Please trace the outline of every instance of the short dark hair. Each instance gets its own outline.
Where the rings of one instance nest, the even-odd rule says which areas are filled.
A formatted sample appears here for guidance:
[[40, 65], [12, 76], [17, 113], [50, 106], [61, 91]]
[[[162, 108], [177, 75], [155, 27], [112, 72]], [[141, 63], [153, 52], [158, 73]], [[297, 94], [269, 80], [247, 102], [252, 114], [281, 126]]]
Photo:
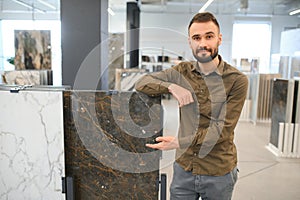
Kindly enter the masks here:
[[188, 27], [188, 31], [189, 31], [192, 24], [195, 23], [200, 23], [212, 21], [218, 28], [220, 31], [220, 27], [219, 24], [217, 20], [213, 14], [209, 12], [201, 12], [194, 15], [194, 16], [190, 22], [189, 26]]

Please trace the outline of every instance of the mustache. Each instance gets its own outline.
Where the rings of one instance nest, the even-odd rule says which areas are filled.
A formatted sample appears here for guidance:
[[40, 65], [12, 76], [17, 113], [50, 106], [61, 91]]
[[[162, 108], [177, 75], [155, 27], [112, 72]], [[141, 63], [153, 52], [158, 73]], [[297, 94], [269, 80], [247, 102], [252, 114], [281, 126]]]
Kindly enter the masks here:
[[205, 50], [211, 52], [211, 49], [206, 47], [201, 47], [197, 49], [196, 48], [196, 53], [200, 53], [198, 52]]

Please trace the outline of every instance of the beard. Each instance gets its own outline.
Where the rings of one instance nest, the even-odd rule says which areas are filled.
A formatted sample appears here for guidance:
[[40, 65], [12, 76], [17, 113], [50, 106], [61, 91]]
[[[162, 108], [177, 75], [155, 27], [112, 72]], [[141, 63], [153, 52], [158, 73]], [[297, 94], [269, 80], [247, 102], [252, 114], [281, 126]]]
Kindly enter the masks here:
[[[201, 63], [206, 63], [210, 62], [215, 58], [218, 56], [218, 49], [217, 47], [214, 51], [213, 49], [204, 47], [205, 48], [196, 49], [196, 51], [193, 51], [193, 55], [198, 62]], [[205, 50], [211, 53], [210, 54], [208, 57], [205, 53], [204, 55], [204, 53], [200, 55], [198, 55], [199, 51], [203, 51], [201, 50]]]

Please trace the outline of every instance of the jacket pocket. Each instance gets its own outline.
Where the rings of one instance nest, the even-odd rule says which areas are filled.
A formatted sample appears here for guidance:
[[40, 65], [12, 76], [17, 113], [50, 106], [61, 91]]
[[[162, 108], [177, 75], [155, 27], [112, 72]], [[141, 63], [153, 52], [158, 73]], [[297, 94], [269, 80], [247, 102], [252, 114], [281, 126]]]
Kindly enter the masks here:
[[226, 109], [226, 96], [220, 95], [210, 95], [208, 98], [211, 104], [211, 115], [213, 119], [224, 120]]

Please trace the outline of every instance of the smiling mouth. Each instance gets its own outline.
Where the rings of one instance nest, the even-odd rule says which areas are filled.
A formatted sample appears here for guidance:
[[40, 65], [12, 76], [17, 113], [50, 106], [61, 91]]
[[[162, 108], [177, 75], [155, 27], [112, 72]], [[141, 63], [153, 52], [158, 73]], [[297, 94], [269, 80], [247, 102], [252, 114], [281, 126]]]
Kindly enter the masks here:
[[199, 50], [197, 54], [202, 57], [210, 56], [209, 55], [210, 52], [205, 50], [200, 50], [200, 52]]
[[199, 50], [198, 53], [202, 54], [206, 54], [210, 52], [206, 50]]
[[204, 54], [206, 54], [210, 52], [208, 49], [204, 48], [199, 48], [201, 49], [197, 49], [197, 53]]

